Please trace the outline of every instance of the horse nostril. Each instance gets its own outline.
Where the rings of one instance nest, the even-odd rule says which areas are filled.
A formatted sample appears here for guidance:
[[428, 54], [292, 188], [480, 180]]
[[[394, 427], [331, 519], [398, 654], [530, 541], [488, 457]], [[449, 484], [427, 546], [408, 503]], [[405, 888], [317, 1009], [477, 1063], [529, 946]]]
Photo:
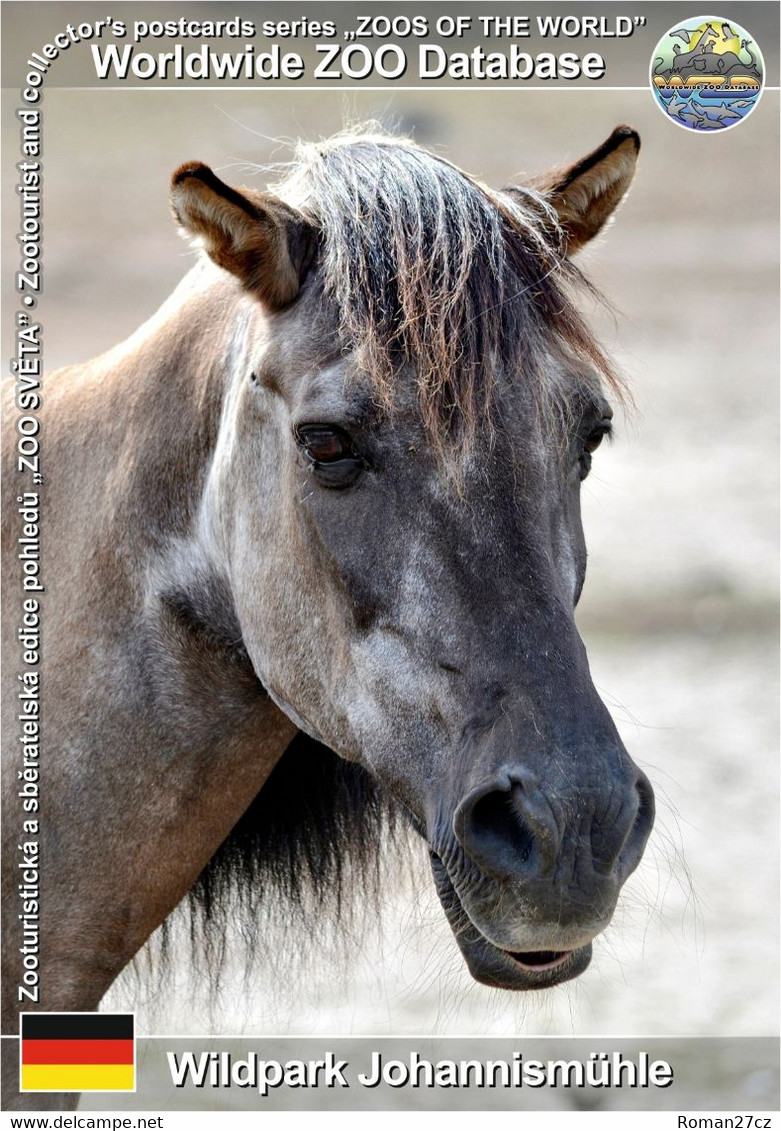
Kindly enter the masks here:
[[631, 830], [628, 835], [621, 854], [623, 878], [632, 872], [638, 865], [653, 826], [655, 815], [655, 802], [653, 789], [646, 775], [640, 772], [635, 787], [639, 798], [638, 807]]
[[646, 776], [637, 770], [634, 782], [625, 782], [620, 788], [620, 811], [609, 820], [604, 815], [591, 826], [591, 841], [594, 871], [605, 877], [610, 877], [622, 884], [639, 863], [654, 821], [655, 810], [653, 790]]
[[637, 791], [640, 799], [640, 805], [637, 816], [636, 821], [641, 821], [653, 823], [655, 812], [655, 802], [653, 789], [650, 782], [644, 773], [640, 773], [636, 786]]
[[468, 796], [456, 812], [453, 829], [468, 856], [486, 873], [500, 880], [522, 875], [529, 879], [544, 874], [555, 865], [559, 849], [558, 836], [547, 806], [532, 780], [525, 784], [515, 775], [497, 788], [483, 788]]
[[526, 863], [532, 854], [534, 847], [534, 839], [515, 810], [512, 794], [496, 791], [480, 799], [475, 805], [471, 814], [471, 831], [473, 837], [487, 844], [492, 840], [504, 845], [511, 846], [521, 862]]

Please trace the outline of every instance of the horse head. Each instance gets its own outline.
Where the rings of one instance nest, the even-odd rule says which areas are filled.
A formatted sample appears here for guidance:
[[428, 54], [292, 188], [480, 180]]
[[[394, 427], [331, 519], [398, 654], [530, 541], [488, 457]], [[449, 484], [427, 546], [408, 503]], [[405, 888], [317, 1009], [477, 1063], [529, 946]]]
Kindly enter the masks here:
[[592, 939], [609, 923], [621, 886], [639, 862], [653, 822], [653, 790], [627, 753], [594, 687], [574, 616], [587, 564], [578, 498], [595, 450], [611, 429], [611, 369], [574, 307], [570, 289], [583, 281], [569, 257], [601, 230], [630, 186], [640, 142], [634, 131], [622, 126], [588, 158], [525, 185], [494, 192], [413, 144], [382, 136], [358, 136], [307, 148], [287, 181], [272, 193], [230, 188], [198, 162], [184, 166], [173, 177], [172, 208], [187, 234], [197, 237], [237, 297], [220, 427], [198, 521], [203, 553], [230, 592], [244, 647], [265, 690], [298, 728], [371, 773], [397, 800], [428, 845], [437, 891], [471, 972], [479, 981], [515, 990], [549, 986], [578, 975], [589, 963]]

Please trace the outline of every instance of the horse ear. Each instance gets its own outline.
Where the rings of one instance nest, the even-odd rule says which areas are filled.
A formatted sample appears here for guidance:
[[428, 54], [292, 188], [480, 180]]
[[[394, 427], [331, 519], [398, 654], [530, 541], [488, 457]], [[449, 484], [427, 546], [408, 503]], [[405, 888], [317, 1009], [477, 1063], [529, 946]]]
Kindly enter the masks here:
[[314, 231], [302, 215], [274, 196], [245, 189], [240, 192], [221, 181], [208, 166], [198, 162], [190, 162], [180, 167], [172, 176], [171, 203], [175, 217], [186, 232], [201, 239], [205, 249], [213, 261], [236, 276], [242, 284], [272, 310], [282, 309], [295, 299], [315, 247]]
[[583, 159], [570, 166], [555, 169], [529, 182], [529, 186], [543, 193], [556, 212], [563, 232], [566, 254], [572, 254], [597, 235], [628, 191], [633, 178], [640, 146], [639, 134], [629, 126], [623, 125], [616, 128], [603, 144]]

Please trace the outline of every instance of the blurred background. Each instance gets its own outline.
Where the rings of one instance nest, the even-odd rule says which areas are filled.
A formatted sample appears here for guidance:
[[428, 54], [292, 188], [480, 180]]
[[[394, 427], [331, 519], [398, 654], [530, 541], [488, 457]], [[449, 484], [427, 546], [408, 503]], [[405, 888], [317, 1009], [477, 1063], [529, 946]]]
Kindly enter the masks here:
[[[134, 976], [112, 995], [112, 1005], [134, 999], [141, 1032], [182, 1032], [748, 1035], [777, 1031], [777, 396], [779, 321], [778, 91], [766, 91], [757, 110], [738, 128], [702, 137], [666, 121], [647, 90], [439, 91], [390, 93], [70, 90], [50, 89], [45, 95], [45, 295], [39, 306], [48, 367], [91, 357], [127, 335], [161, 303], [191, 264], [191, 252], [177, 235], [167, 207], [168, 176], [183, 160], [202, 158], [227, 181], [265, 187], [261, 165], [289, 158], [289, 139], [325, 137], [351, 121], [374, 117], [409, 134], [494, 186], [584, 155], [624, 120], [639, 130], [643, 140], [638, 178], [613, 227], [580, 260], [614, 307], [590, 312], [597, 332], [627, 376], [635, 407], [618, 420], [616, 443], [601, 450], [583, 492], [590, 569], [579, 615], [596, 682], [635, 760], [647, 771], [657, 792], [660, 813], [651, 845], [584, 977], [552, 992], [516, 998], [471, 983], [428, 881], [389, 883], [394, 898], [382, 925], [370, 924], [336, 950], [281, 935], [273, 957], [246, 976], [240, 946], [231, 957], [217, 999], [182, 956], [176, 960], [178, 992], [162, 996]], [[17, 134], [12, 124], [5, 134], [13, 161]]]

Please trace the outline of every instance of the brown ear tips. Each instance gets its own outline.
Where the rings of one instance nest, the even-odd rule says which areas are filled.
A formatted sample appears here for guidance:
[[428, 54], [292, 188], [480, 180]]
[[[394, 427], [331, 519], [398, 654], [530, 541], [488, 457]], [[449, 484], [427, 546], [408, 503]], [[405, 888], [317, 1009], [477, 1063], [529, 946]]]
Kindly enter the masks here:
[[198, 182], [218, 193], [227, 189], [207, 164], [196, 160], [182, 164], [173, 174], [171, 180], [171, 190], [178, 189], [189, 181]]
[[171, 178], [171, 186], [176, 187], [189, 177], [196, 177], [203, 179], [202, 173], [209, 168], [201, 162], [197, 161], [191, 161], [183, 164], [176, 169]]
[[173, 214], [186, 236], [195, 237], [213, 262], [232, 274], [270, 309], [277, 310], [293, 301], [297, 294], [310, 257], [308, 227], [302, 217], [286, 204], [268, 194], [259, 194], [248, 189], [237, 190], [221, 181], [210, 167], [199, 161], [190, 161], [178, 167], [172, 175], [170, 197]]
[[170, 202], [176, 220], [189, 234], [206, 235], [215, 238], [218, 229], [224, 232], [232, 228], [230, 207], [238, 202], [242, 212], [251, 211], [251, 206], [232, 189], [220, 181], [209, 166], [195, 159], [182, 165], [173, 174], [171, 179]]
[[178, 223], [188, 230], [191, 226], [193, 218], [190, 214], [192, 210], [192, 198], [190, 190], [194, 189], [197, 193], [197, 186], [205, 184], [205, 175], [211, 171], [200, 161], [190, 161], [178, 167], [171, 177], [170, 194], [170, 202], [174, 216]]
[[606, 145], [611, 148], [617, 148], [627, 142], [631, 142], [636, 153], [639, 153], [641, 146], [641, 140], [640, 136], [634, 128], [625, 124], [620, 124], [613, 132], [610, 136]]
[[632, 182], [641, 143], [639, 134], [632, 126], [622, 124], [617, 126], [606, 140], [590, 154], [547, 183], [548, 198], [558, 213], [564, 234], [567, 254], [572, 254], [596, 236], [610, 218], [626, 194]]

